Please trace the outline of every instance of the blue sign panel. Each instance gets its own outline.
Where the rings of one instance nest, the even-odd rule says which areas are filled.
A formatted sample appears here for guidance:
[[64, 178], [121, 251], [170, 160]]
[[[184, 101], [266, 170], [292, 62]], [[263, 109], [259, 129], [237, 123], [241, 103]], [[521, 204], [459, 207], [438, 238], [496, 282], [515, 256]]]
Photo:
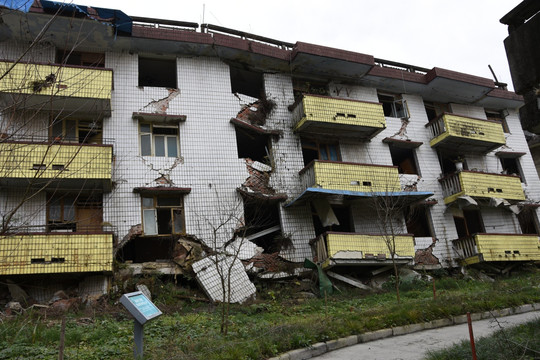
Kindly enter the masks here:
[[141, 313], [144, 316], [149, 319], [157, 315], [161, 314], [161, 312], [153, 303], [148, 300], [144, 294], [135, 294], [137, 295], [130, 296], [129, 299], [133, 304]]

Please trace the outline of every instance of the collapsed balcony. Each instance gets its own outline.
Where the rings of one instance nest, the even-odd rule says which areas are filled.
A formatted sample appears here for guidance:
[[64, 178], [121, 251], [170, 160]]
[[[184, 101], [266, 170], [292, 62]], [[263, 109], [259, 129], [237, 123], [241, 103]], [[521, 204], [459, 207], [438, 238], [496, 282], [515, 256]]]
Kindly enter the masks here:
[[445, 113], [426, 124], [430, 131], [431, 139], [430, 143], [431, 147], [450, 152], [454, 152], [486, 153], [503, 145], [506, 143], [503, 128], [501, 123], [497, 121], [472, 118], [448, 113]]
[[539, 237], [535, 235], [507, 234], [496, 234], [478, 233], [471, 236], [458, 239], [453, 241], [454, 247], [462, 258], [462, 262], [467, 265], [484, 262], [533, 261], [540, 260], [540, 244]]
[[322, 267], [327, 269], [336, 266], [376, 266], [392, 264], [392, 255], [389, 249], [394, 247], [395, 242], [395, 252], [394, 261], [399, 264], [406, 264], [412, 262], [415, 255], [413, 235], [407, 234], [398, 234], [393, 237], [391, 235], [330, 232], [326, 232], [315, 239], [311, 241], [312, 248], [316, 262], [322, 263]]
[[449, 204], [464, 196], [487, 199], [498, 198], [508, 200], [525, 200], [525, 196], [519, 175], [518, 176], [501, 174], [485, 173], [464, 170], [459, 172], [451, 174], [439, 180], [442, 186], [444, 199], [445, 204]]
[[381, 104], [354, 100], [347, 100], [314, 95], [303, 95], [300, 102], [296, 106], [293, 111], [293, 119], [297, 122], [293, 129], [297, 132], [319, 136], [329, 135], [335, 137], [350, 137], [366, 139], [371, 139], [386, 127], [384, 112]]
[[102, 113], [106, 116], [110, 116], [111, 107], [112, 77], [112, 69], [83, 66], [65, 65], [54, 65], [34, 63], [15, 63], [3, 60], [0, 64], [0, 71], [6, 75], [0, 82], [0, 99], [7, 107], [11, 106], [15, 109], [41, 109], [72, 112], [77, 111], [83, 113]]
[[41, 233], [5, 235], [0, 237], [0, 275], [19, 275], [65, 273], [112, 272], [113, 268], [113, 233], [71, 233], [67, 234], [61, 233]]

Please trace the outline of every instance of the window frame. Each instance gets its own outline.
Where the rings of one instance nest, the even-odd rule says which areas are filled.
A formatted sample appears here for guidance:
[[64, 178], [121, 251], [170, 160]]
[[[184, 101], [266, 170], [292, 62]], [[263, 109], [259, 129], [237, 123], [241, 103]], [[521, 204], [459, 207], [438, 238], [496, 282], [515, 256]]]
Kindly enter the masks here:
[[[65, 118], [61, 119], [57, 119], [50, 124], [49, 129], [49, 140], [59, 142], [85, 144], [91, 143], [102, 144], [103, 142], [103, 125], [101, 120], [96, 121], [82, 118]], [[96, 132], [94, 136], [86, 136], [81, 142], [80, 135], [85, 130]], [[74, 136], [68, 136], [68, 132], [70, 129], [68, 125], [69, 122], [73, 122], [76, 124], [73, 128], [75, 133]], [[94, 128], [83, 126], [88, 123], [94, 123], [98, 126]], [[56, 132], [60, 124], [62, 127], [62, 134], [58, 135]]]
[[[343, 160], [341, 160], [340, 146], [338, 141], [333, 142], [331, 141], [323, 141], [315, 139], [303, 138], [301, 141], [302, 156], [304, 160], [304, 165], [307, 166], [312, 160], [306, 163], [304, 155], [304, 149], [313, 151], [317, 151], [318, 155], [317, 160], [326, 161], [335, 161], [339, 162]], [[328, 159], [323, 159], [321, 155], [321, 147], [325, 149]], [[336, 158], [335, 160], [331, 158], [330, 154], [332, 153], [330, 147], [334, 147]], [[308, 142], [316, 145], [312, 147], [312, 144], [307, 144]]]
[[[410, 118], [410, 114], [406, 100], [401, 97], [403, 96], [393, 94], [378, 92], [377, 94], [378, 100], [383, 106], [383, 110], [385, 117], [389, 117], [401, 119], [405, 118], [406, 119]], [[385, 105], [390, 107], [390, 114], [386, 115]], [[401, 108], [398, 111], [398, 103]]]
[[[182, 235], [186, 235], [185, 211], [184, 206], [184, 198], [180, 195], [171, 196], [166, 194], [141, 194], [141, 208], [142, 230], [143, 236], [161, 236]], [[166, 210], [166, 208], [170, 210], [171, 233], [159, 233], [159, 225], [158, 210]], [[148, 226], [145, 215], [145, 211], [148, 214], [153, 213], [154, 220], [155, 232], [146, 231]], [[159, 198], [164, 199], [178, 199], [178, 205], [159, 205]], [[180, 220], [183, 227], [176, 232], [176, 225], [177, 212], [180, 211]], [[146, 206], [143, 199], [152, 199], [152, 206]]]
[[[151, 122], [139, 122], [139, 151], [141, 156], [165, 157], [166, 158], [178, 158], [180, 154], [179, 128], [178, 124], [173, 125], [161, 124], [155, 124]], [[156, 137], [163, 137], [163, 147], [164, 155], [156, 155]], [[150, 154], [143, 153], [143, 136], [150, 136]], [[160, 128], [173, 129], [177, 132], [175, 135], [167, 134], [155, 134], [154, 128]], [[174, 139], [176, 155], [171, 157], [169, 154], [169, 139]], [[150, 127], [150, 131], [143, 131], [142, 126], [147, 125]]]

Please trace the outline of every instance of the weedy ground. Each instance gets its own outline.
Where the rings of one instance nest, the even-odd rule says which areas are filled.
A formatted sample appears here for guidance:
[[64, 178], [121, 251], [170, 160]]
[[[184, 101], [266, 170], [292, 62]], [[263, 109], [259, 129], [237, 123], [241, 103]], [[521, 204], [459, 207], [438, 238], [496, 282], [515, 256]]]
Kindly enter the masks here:
[[[351, 289], [323, 298], [300, 298], [293, 295], [301, 283], [275, 284], [259, 284], [258, 299], [248, 304], [232, 305], [228, 336], [220, 333], [220, 305], [191, 299], [193, 294], [187, 293], [185, 288], [153, 279], [153, 300], [165, 314], [144, 326], [144, 359], [189, 359], [193, 360], [236, 359], [264, 359], [292, 349], [303, 347], [319, 342], [374, 330], [444, 318], [469, 312], [480, 312], [540, 302], [540, 268], [530, 267], [521, 272], [489, 282], [460, 277], [438, 276], [435, 281], [437, 297], [433, 298], [432, 281], [415, 281], [401, 284], [401, 304], [397, 304], [395, 294], [390, 290], [374, 294]], [[133, 359], [133, 321], [121, 305], [116, 303], [117, 298], [112, 297], [94, 307], [64, 314], [47, 309], [29, 310], [18, 316], [2, 317], [0, 324], [0, 359], [57, 359], [62, 316], [67, 318], [64, 359]]]

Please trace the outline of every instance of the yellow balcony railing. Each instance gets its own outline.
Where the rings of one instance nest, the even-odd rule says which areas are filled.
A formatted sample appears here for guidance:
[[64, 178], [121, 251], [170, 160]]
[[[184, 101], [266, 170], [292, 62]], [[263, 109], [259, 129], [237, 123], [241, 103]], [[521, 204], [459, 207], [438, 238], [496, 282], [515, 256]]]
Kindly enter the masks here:
[[369, 102], [342, 99], [311, 95], [304, 95], [301, 101], [293, 111], [293, 117], [296, 122], [294, 130], [299, 132], [320, 135], [330, 134], [334, 136], [363, 138], [370, 139], [386, 127], [384, 112], [381, 104]]
[[401, 188], [397, 166], [374, 165], [316, 160], [312, 162], [301, 171], [300, 175], [302, 183], [305, 188], [316, 187], [331, 190], [340, 190], [358, 192], [380, 193], [399, 192]]
[[510, 175], [485, 173], [469, 171], [461, 171], [445, 177], [439, 180], [443, 188], [443, 193], [445, 204], [449, 204], [461, 196], [465, 195], [480, 198], [500, 198], [508, 200], [525, 200], [525, 195], [522, 187], [520, 178], [518, 176]]
[[454, 246], [462, 257], [464, 264], [472, 264], [485, 261], [489, 262], [504, 261], [535, 261], [540, 260], [540, 244], [539, 237], [535, 235], [507, 234], [476, 234], [472, 236], [460, 239], [454, 241]]
[[324, 267], [339, 265], [356, 265], [390, 262], [392, 257], [390, 249], [395, 249], [395, 255], [394, 259], [400, 262], [409, 262], [414, 258], [415, 252], [413, 235], [405, 234], [399, 234], [392, 237], [391, 235], [347, 233], [329, 232], [319, 236], [312, 244], [317, 261], [322, 263]]
[[[18, 63], [13, 66], [13, 62], [5, 61], [0, 61], [0, 73], [6, 74], [4, 78], [0, 80], [0, 93], [18, 94], [25, 96], [24, 106], [33, 107], [49, 102], [54, 108], [59, 107], [80, 108], [100, 110], [110, 109], [110, 103], [112, 87], [112, 70], [110, 69], [63, 65], [38, 64], [34, 63]], [[70, 99], [70, 103], [63, 101], [59, 103], [44, 101], [43, 97], [48, 97], [52, 99]], [[15, 98], [22, 104], [22, 98]], [[88, 106], [84, 106], [86, 102]]]
[[43, 234], [6, 235], [0, 237], [0, 275], [50, 274], [55, 273], [107, 272], [112, 272], [113, 254], [113, 235], [109, 233], [94, 234], [60, 233], [45, 233]]
[[485, 153], [503, 145], [506, 143], [502, 125], [498, 121], [478, 119], [446, 113], [426, 125], [430, 130], [432, 138], [430, 142], [431, 147], [444, 149], [455, 150], [457, 149], [462, 152], [478, 152]]
[[112, 145], [78, 144], [57, 144], [8, 141], [0, 144], [0, 178], [9, 179], [58, 180], [101, 180], [105, 183], [110, 183], [112, 166]]

